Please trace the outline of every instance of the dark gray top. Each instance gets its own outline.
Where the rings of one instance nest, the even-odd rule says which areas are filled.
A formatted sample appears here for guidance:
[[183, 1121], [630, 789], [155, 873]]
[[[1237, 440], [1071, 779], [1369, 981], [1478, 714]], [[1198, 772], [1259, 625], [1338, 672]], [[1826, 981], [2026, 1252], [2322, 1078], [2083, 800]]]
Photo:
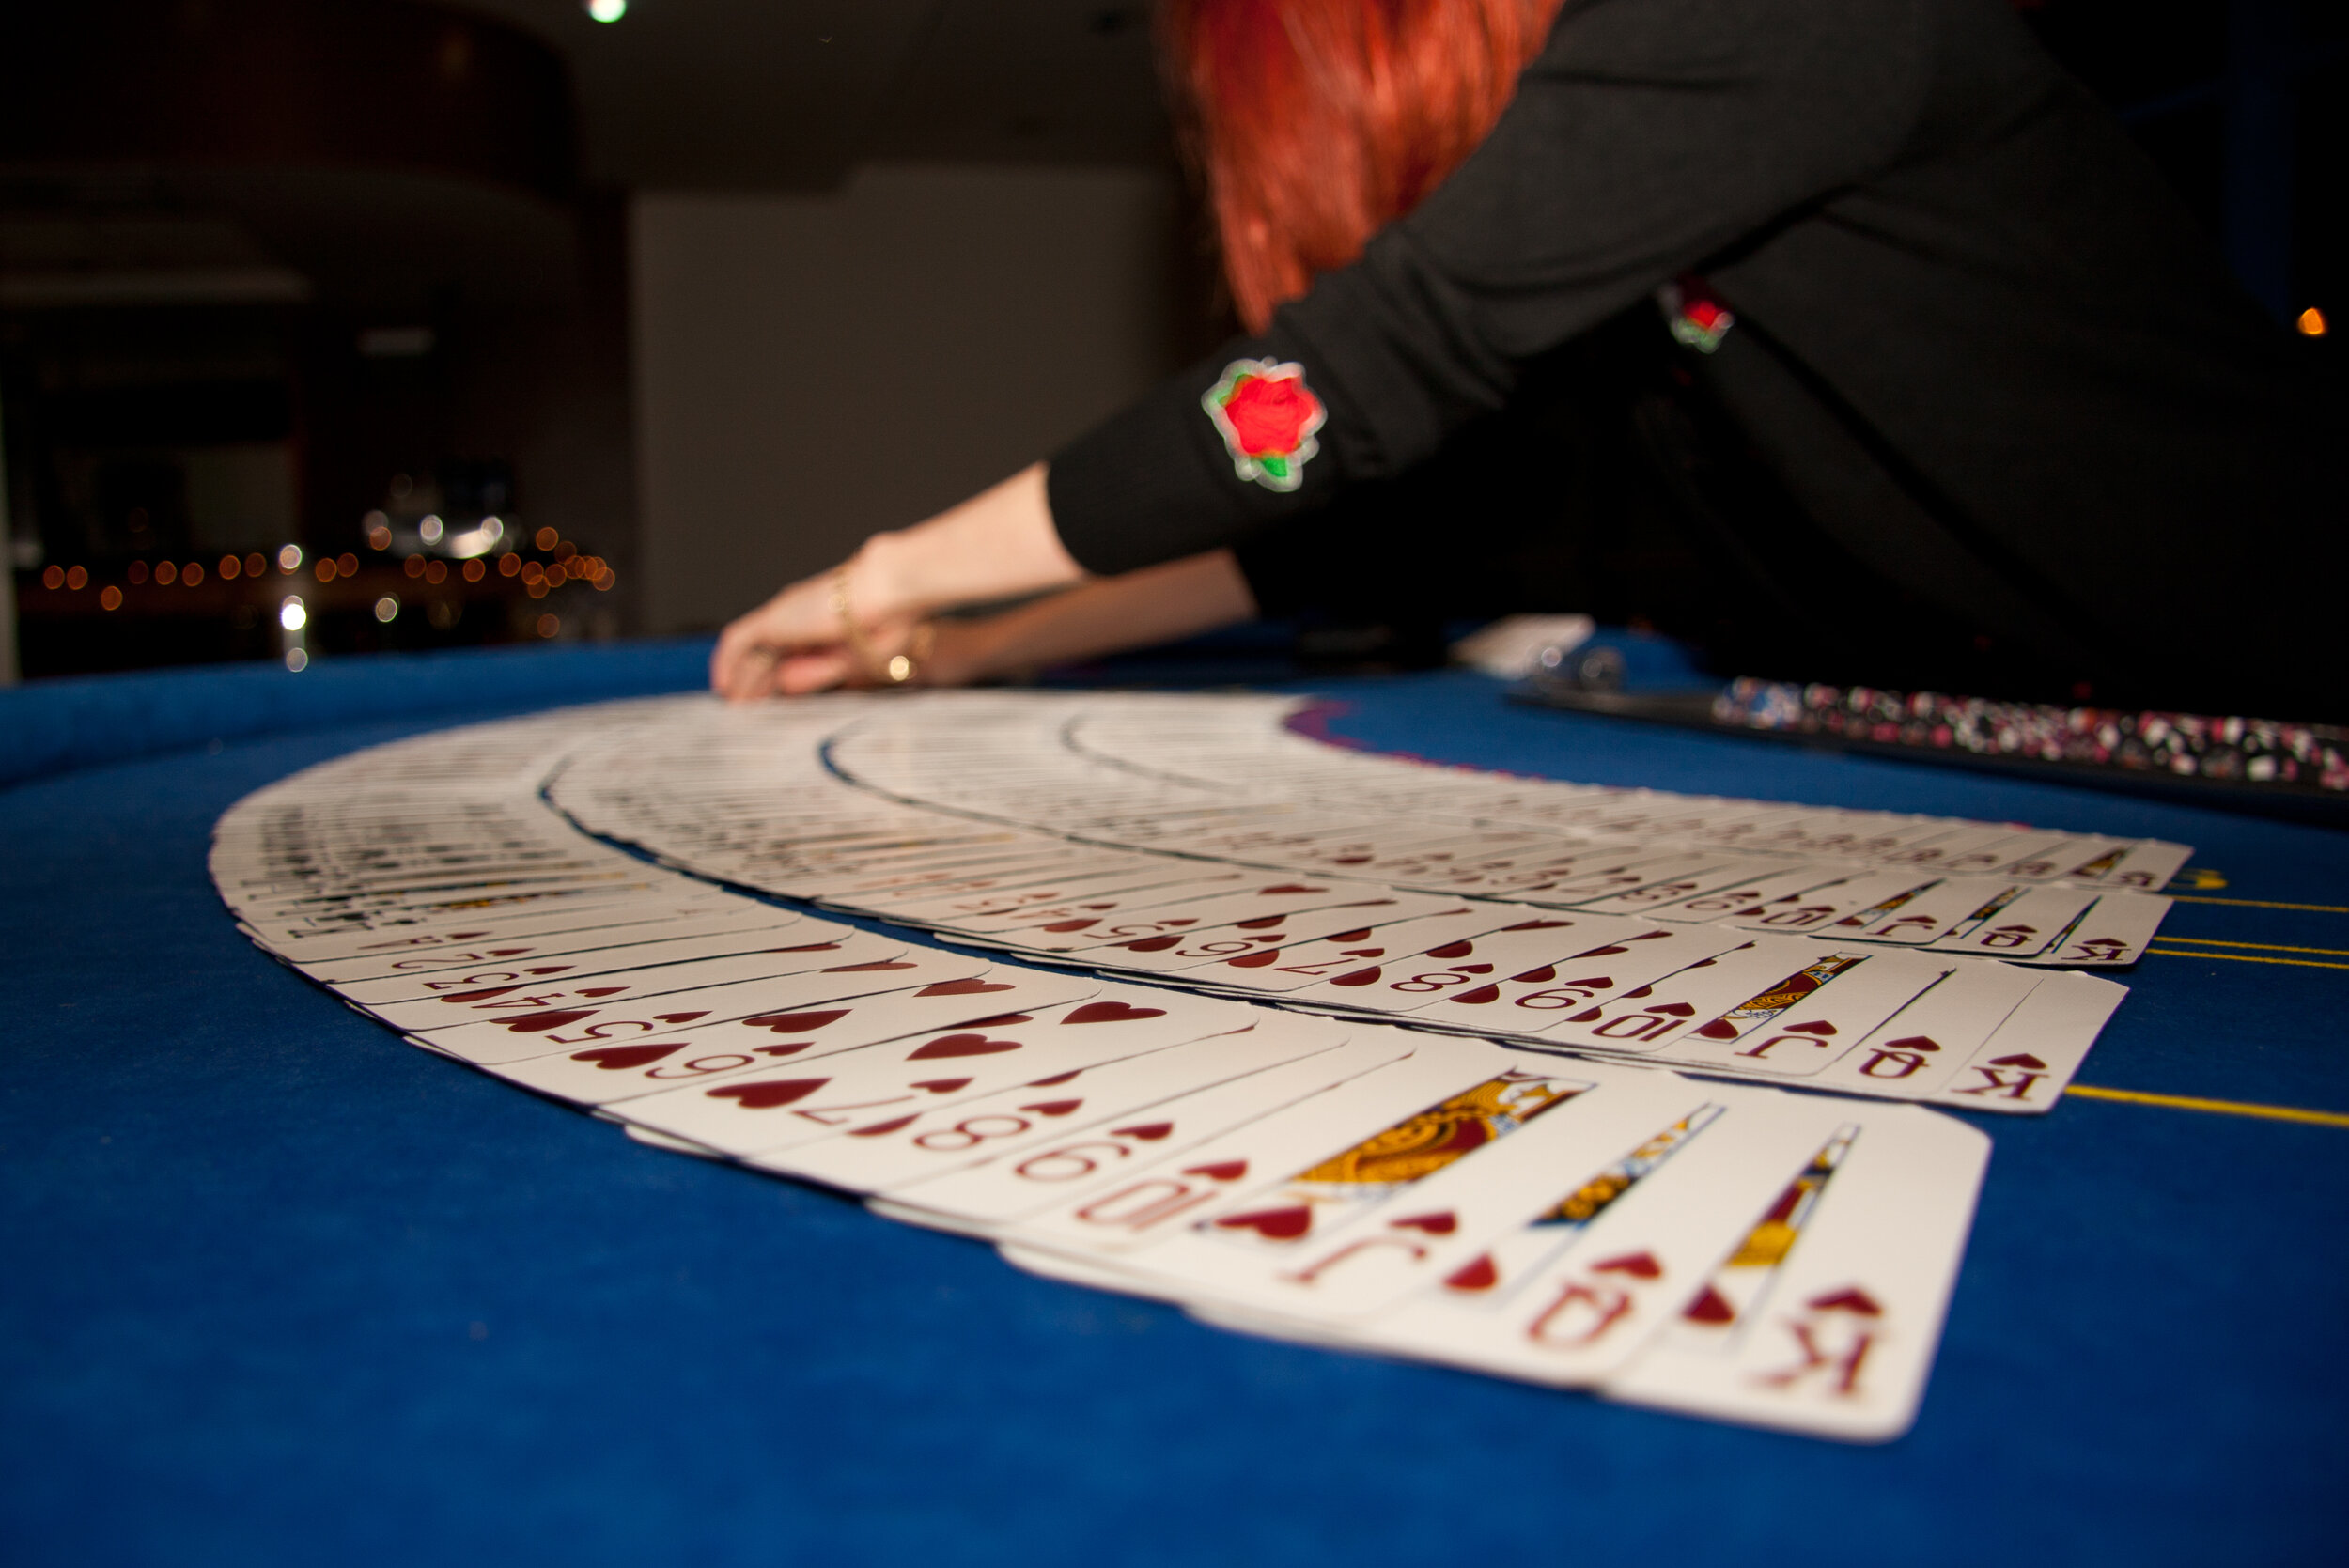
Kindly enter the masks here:
[[[1736, 320], [1714, 352], [1688, 356], [1695, 378], [1821, 533], [1900, 588], [2072, 668], [2162, 667], [2217, 623], [2223, 665], [2250, 672], [2342, 662], [2333, 613], [2344, 568], [2341, 501], [2318, 481], [2349, 435], [2349, 403], [2321, 353], [2263, 317], [2120, 125], [2053, 61], [2001, 0], [1571, 0], [1491, 137], [1417, 211], [1375, 236], [1360, 262], [1324, 276], [1259, 338], [1238, 340], [1068, 446], [1051, 462], [1050, 497], [1061, 538], [1087, 568], [1108, 574], [1243, 540], [1423, 462], [1460, 427], [1508, 405], [1527, 365], [1687, 274], [1701, 274]], [[1233, 360], [1295, 362], [1328, 411], [1315, 452], [1285, 493], [1242, 478], [1199, 399]]]

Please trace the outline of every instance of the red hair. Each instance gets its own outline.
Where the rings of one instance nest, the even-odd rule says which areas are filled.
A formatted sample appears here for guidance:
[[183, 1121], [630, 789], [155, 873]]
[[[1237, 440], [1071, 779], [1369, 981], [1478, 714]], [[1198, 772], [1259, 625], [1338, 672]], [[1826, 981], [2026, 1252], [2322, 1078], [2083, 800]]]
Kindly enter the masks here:
[[1316, 273], [1352, 261], [1375, 231], [1412, 210], [1486, 137], [1514, 93], [1518, 72], [1541, 47], [1562, 0], [1167, 0], [1161, 14], [1162, 42], [1188, 151], [1205, 181], [1235, 305], [1250, 331], [1262, 331], [1276, 304], [1301, 295]]

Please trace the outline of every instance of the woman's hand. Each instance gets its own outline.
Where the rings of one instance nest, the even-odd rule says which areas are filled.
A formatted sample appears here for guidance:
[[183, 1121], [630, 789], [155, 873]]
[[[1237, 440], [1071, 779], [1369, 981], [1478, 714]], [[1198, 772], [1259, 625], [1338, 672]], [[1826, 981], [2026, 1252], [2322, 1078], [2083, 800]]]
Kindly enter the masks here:
[[843, 567], [795, 583], [725, 629], [711, 658], [711, 689], [732, 701], [810, 692], [838, 685], [885, 683], [888, 660], [909, 651], [920, 622], [939, 610], [1065, 586], [1082, 581], [1086, 575], [1061, 545], [1050, 516], [1043, 464], [1039, 463], [909, 531], [874, 535]]
[[877, 616], [868, 613], [862, 590], [879, 575], [865, 565], [879, 536], [857, 556], [834, 570], [796, 582], [725, 628], [711, 657], [711, 689], [730, 701], [746, 701], [771, 695], [798, 695], [845, 685], [882, 683], [888, 660], [912, 643], [917, 621], [911, 614], [886, 612]]

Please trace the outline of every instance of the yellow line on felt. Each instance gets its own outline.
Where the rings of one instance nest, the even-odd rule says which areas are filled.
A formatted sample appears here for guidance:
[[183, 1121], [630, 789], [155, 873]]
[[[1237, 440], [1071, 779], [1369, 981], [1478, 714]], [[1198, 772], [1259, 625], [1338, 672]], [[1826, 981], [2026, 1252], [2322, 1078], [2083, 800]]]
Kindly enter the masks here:
[[2349, 963], [2330, 963], [2316, 960], [2273, 957], [2252, 955], [2201, 952], [2150, 947], [2145, 951], [2152, 955], [2180, 956], [2300, 967], [2310, 967], [2340, 970], [2349, 970]]
[[2168, 894], [2177, 901], [2225, 906], [2349, 914], [2349, 906], [2326, 906], [2308, 904], [2222, 898], [2178, 893]]
[[2349, 1114], [2303, 1109], [2112, 1089], [2074, 1083], [2065, 1090], [2066, 1095], [2163, 1108], [2349, 1128]]
[[2331, 956], [2349, 957], [2349, 950], [2325, 949], [2161, 934], [2154, 939], [2165, 942], [2256, 949], [2261, 951], [2316, 955]]

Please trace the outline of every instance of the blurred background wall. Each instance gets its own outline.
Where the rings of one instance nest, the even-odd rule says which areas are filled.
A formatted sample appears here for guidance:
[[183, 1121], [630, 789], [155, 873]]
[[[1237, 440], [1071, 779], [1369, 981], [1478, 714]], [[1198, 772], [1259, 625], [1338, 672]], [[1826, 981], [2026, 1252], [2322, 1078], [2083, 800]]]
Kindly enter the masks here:
[[874, 529], [912, 523], [1027, 464], [1144, 389], [1186, 349], [1178, 186], [1160, 170], [880, 164], [862, 167], [836, 194], [771, 196], [673, 193], [640, 194], [630, 210], [644, 622], [652, 630], [706, 626], [741, 611], [761, 584], [775, 586], [834, 564]]
[[[709, 628], [796, 576], [1040, 457], [1156, 376], [1206, 351], [1228, 327], [1156, 88], [1144, 0], [80, 0], [0, 7], [0, 540], [16, 591], [0, 595], [0, 678], [229, 659], [265, 660]], [[2315, 332], [2349, 306], [2349, 239], [2338, 173], [2349, 135], [2349, 8], [2294, 0], [2025, 0], [2024, 17], [2138, 134], [2278, 321]]]

